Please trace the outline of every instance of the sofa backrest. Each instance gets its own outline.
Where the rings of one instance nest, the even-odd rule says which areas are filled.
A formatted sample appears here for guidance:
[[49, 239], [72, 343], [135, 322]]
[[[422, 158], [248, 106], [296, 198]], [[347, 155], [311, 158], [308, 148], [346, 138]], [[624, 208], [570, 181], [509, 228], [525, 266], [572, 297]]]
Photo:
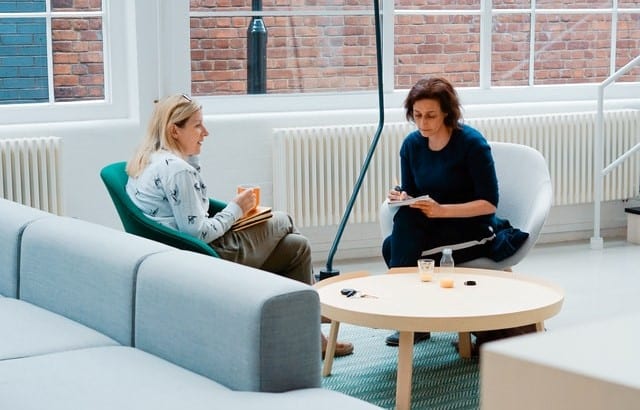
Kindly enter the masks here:
[[27, 224], [37, 219], [45, 217], [54, 217], [54, 215], [1, 198], [0, 199], [0, 243], [2, 247], [2, 252], [0, 252], [0, 295], [16, 298], [18, 295], [18, 286], [19, 276], [18, 272], [19, 260], [20, 240], [23, 230]]
[[317, 292], [310, 286], [267, 272], [221, 259], [185, 251], [174, 251], [151, 255], [142, 262], [139, 270], [136, 296], [135, 347], [165, 359], [214, 380], [234, 390], [277, 392], [320, 386], [320, 306]]
[[132, 345], [135, 287], [138, 266], [148, 255], [173, 249], [169, 246], [81, 220], [64, 217], [36, 219], [24, 229], [21, 242], [19, 294], [21, 299], [81, 323], [106, 335], [124, 345]]

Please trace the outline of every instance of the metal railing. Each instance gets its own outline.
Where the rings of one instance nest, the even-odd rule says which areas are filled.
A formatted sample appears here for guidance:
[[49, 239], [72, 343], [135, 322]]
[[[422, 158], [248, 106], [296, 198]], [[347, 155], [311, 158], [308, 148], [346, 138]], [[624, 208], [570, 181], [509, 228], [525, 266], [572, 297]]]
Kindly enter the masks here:
[[608, 165], [604, 168], [604, 91], [607, 86], [613, 83], [620, 77], [640, 63], [640, 55], [639, 55], [609, 77], [600, 84], [598, 88], [598, 94], [596, 124], [594, 147], [594, 226], [593, 236], [590, 241], [590, 245], [591, 249], [602, 249], [604, 244], [600, 234], [601, 226], [601, 204], [603, 192], [603, 181], [604, 177], [633, 154], [640, 149], [640, 142]]

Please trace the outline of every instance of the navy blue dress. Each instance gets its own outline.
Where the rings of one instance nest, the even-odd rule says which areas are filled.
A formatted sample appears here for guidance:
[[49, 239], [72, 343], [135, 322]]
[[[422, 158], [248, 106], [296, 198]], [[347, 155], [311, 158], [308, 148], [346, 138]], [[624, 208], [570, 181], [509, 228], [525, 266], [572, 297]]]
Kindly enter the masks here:
[[[400, 151], [403, 190], [413, 197], [427, 194], [440, 204], [454, 204], [483, 199], [497, 206], [499, 197], [497, 180], [494, 163], [489, 144], [479, 131], [467, 125], [461, 125], [460, 129], [454, 131], [447, 145], [441, 151], [432, 151], [428, 145], [428, 139], [422, 136], [419, 131], [412, 132], [405, 138]], [[458, 263], [489, 255], [496, 222], [495, 214], [464, 218], [428, 218], [419, 210], [405, 206], [400, 208], [395, 216], [392, 234], [383, 242], [383, 255], [388, 267], [415, 266], [419, 257], [434, 257], [438, 263], [442, 251], [446, 246], [453, 249], [454, 260]]]

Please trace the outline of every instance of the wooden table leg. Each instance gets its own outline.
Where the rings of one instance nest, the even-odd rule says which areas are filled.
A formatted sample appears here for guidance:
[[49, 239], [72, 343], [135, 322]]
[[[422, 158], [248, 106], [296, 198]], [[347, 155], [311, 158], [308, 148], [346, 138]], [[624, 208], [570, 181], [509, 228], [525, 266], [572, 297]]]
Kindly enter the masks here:
[[471, 336], [470, 332], [459, 332], [458, 350], [460, 357], [465, 358], [471, 358], [472, 354]]
[[325, 354], [322, 376], [327, 376], [331, 374], [332, 365], [334, 357], [340, 323], [339, 321], [332, 320], [331, 324], [330, 331], [327, 342], [327, 346]]
[[413, 364], [413, 352], [414, 332], [407, 331], [405, 332], [401, 331], [399, 334], [399, 343], [396, 396], [396, 410], [409, 410], [411, 406], [412, 378]]
[[544, 322], [537, 322], [536, 325], [536, 331], [539, 332], [543, 332], [545, 330], [544, 326]]

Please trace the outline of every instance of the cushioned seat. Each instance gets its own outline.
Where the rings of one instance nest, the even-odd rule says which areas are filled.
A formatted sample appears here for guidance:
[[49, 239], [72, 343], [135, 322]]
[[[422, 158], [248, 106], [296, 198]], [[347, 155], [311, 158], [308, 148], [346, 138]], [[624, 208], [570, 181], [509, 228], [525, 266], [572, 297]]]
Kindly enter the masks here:
[[19, 289], [20, 299], [37, 306], [75, 321], [98, 331], [124, 345], [132, 345], [136, 277], [139, 265], [149, 255], [176, 250], [169, 246], [75, 218], [60, 217], [56, 218], [42, 218], [31, 223], [23, 230], [21, 241]]
[[[177, 248], [219, 257], [216, 251], [205, 242], [194, 237], [161, 224], [147, 217], [131, 200], [126, 192], [126, 187], [128, 176], [125, 170], [126, 162], [118, 162], [106, 166], [102, 169], [100, 175], [107, 189], [126, 232], [164, 243]], [[209, 208], [209, 214], [211, 215], [223, 209], [226, 205], [225, 203], [214, 199], [210, 199]]]
[[[545, 159], [538, 151], [530, 147], [518, 144], [497, 142], [490, 142], [499, 185], [499, 202], [496, 215], [509, 221], [513, 227], [529, 233], [529, 237], [519, 249], [511, 256], [501, 261], [497, 262], [487, 258], [481, 258], [459, 264], [458, 266], [503, 270], [507, 270], [521, 261], [537, 241], [552, 204], [552, 190], [549, 172]], [[380, 226], [383, 239], [391, 234], [393, 226], [393, 217], [396, 210], [389, 207], [385, 200], [380, 207]]]
[[0, 295], [14, 297], [18, 297], [19, 247], [19, 239], [24, 229], [31, 221], [42, 218], [49, 218], [53, 215], [15, 202], [0, 198], [0, 204], [3, 210], [0, 214], [0, 243], [4, 252], [0, 252]]
[[100, 346], [108, 346], [119, 345], [116, 341], [90, 328], [59, 315], [20, 300], [0, 297], [0, 354], [0, 360], [4, 360], [84, 348]]
[[5, 404], [7, 408], [23, 410], [55, 410], [86, 409], [99, 410], [132, 409], [174, 410], [179, 409], [200, 410], [223, 409], [253, 409], [266, 408], [287, 410], [308, 409], [333, 409], [342, 408], [355, 410], [379, 408], [371, 404], [327, 389], [309, 388], [279, 393], [249, 392], [233, 391], [214, 381], [137, 349], [126, 347], [101, 347], [51, 354], [4, 362], [0, 366], [0, 404]]

